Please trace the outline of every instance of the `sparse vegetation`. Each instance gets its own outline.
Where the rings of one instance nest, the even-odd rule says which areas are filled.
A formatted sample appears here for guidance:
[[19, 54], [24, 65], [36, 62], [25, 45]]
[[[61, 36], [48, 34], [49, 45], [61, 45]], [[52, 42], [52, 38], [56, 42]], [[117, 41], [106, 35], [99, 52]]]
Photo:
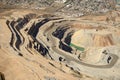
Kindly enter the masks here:
[[70, 43], [70, 46], [76, 48], [78, 50], [83, 51], [86, 50], [82, 47], [77, 46], [72, 43]]

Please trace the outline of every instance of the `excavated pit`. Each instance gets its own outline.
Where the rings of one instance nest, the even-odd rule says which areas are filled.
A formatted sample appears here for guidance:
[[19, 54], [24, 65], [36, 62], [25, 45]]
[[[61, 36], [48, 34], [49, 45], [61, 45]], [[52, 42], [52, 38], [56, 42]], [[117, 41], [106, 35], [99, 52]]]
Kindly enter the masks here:
[[[59, 21], [53, 22], [51, 29], [49, 29], [49, 27], [45, 29], [45, 31], [47, 30], [51, 30], [53, 32], [50, 34], [49, 35], [53, 36], [53, 39], [56, 38], [58, 39], [59, 44], [57, 43], [59, 45], [52, 45], [53, 46], [64, 51], [68, 53], [75, 54], [77, 57], [78, 54], [78, 57], [78, 59], [87, 61], [87, 57], [89, 62], [89, 57], [86, 52], [84, 54], [84, 49], [91, 46], [94, 47], [104, 47], [109, 46], [114, 44], [114, 42], [112, 40], [112, 36], [108, 34], [109, 35], [103, 36], [99, 36], [97, 33], [97, 35], [95, 34], [102, 30], [107, 28], [101, 27], [102, 28], [93, 27], [90, 25], [84, 26], [86, 25], [80, 24], [80, 25], [75, 23], [74, 25], [74, 20], [69, 21], [65, 20], [63, 20]], [[29, 36], [30, 34], [30, 36], [32, 40], [29, 39], [29, 42], [27, 44], [27, 48], [33, 49], [31, 48], [33, 48], [39, 53], [44, 56], [49, 55], [48, 57], [52, 57], [50, 55], [52, 50], [51, 49], [51, 45], [46, 45], [46, 41], [45, 43], [42, 39], [38, 40], [39, 33], [41, 33], [40, 29], [44, 29], [44, 27], [43, 26], [49, 22], [52, 21], [62, 19], [60, 18], [53, 18], [52, 20], [52, 17], [48, 18], [43, 18], [42, 16], [42, 19], [37, 19], [39, 20], [33, 22], [29, 29], [27, 28], [26, 27], [24, 31], [26, 31]], [[6, 24], [7, 24], [12, 33], [11, 38], [10, 45], [16, 50], [17, 48], [20, 52], [20, 46], [24, 43], [25, 39], [20, 31], [24, 26], [26, 26], [32, 18], [30, 16], [34, 17], [33, 16], [35, 15], [29, 15], [31, 16], [25, 15], [28, 16], [23, 18], [19, 18], [15, 21], [16, 20], [11, 21], [7, 20]], [[81, 43], [82, 39], [84, 43], [82, 43], [82, 45], [73, 41], [76, 37], [80, 36], [78, 35], [82, 36], [84, 37], [81, 37], [76, 39], [77, 40]], [[84, 31], [77, 35], [76, 35], [78, 31], [77, 29], [83, 30], [88, 29], [88, 32]], [[52, 40], [48, 37], [47, 38], [48, 35], [43, 37], [46, 37], [47, 43], [50, 43], [48, 42]], [[80, 57], [82, 51], [83, 52], [82, 56], [86, 55], [86, 58]], [[109, 64], [109, 60], [111, 60], [111, 57], [108, 57], [107, 61]], [[89, 42], [90, 41], [90, 43], [88, 43], [88, 45], [87, 46], [85, 41]], [[93, 30], [93, 33], [95, 29], [96, 31], [93, 35], [92, 32]], [[70, 24], [70, 22], [73, 22], [73, 24]], [[76, 51], [78, 50], [83, 50], [81, 51]], [[85, 38], [84, 35], [86, 35], [86, 37]], [[90, 38], [87, 39], [87, 37], [88, 37]], [[45, 35], [44, 32], [43, 35]], [[80, 48], [82, 49], [77, 49]], [[75, 38], [73, 37], [75, 36]], [[92, 38], [93, 36], [93, 40]], [[90, 40], [88, 41], [86, 40]], [[14, 45], [15, 43], [15, 47]], [[87, 52], [89, 52], [88, 50]], [[87, 63], [89, 63], [88, 61]], [[94, 41], [91, 41], [92, 40]], [[98, 42], [99, 41], [101, 42]]]
[[[100, 78], [102, 76], [103, 79], [104, 77], [103, 72], [108, 72], [112, 73], [112, 71], [114, 70], [108, 71], [110, 69], [114, 69], [114, 65], [116, 65], [119, 58], [115, 52], [114, 50], [113, 53], [111, 47], [115, 47], [119, 45], [119, 40], [115, 40], [120, 37], [118, 36], [113, 36], [117, 34], [119, 35], [119, 32], [117, 32], [113, 33], [105, 24], [99, 23], [90, 22], [82, 20], [76, 19], [78, 20], [73, 19], [69, 20], [55, 16], [44, 16], [40, 15], [38, 18], [35, 14], [26, 14], [28, 15], [24, 15], [24, 17], [12, 18], [8, 18], [6, 21], [7, 26], [9, 29], [11, 33], [11, 39], [9, 43], [10, 47], [14, 49], [10, 51], [14, 51], [17, 52], [19, 56], [22, 56], [19, 58], [24, 58], [24, 59], [29, 61], [28, 57], [30, 56], [32, 61], [36, 63], [38, 63], [32, 58], [36, 55], [42, 58], [53, 60], [59, 62], [61, 67], [62, 63], [69, 67], [80, 74], [82, 72], [91, 75], [93, 70], [94, 76]], [[40, 63], [39, 66], [43, 68], [43, 65], [42, 67]], [[66, 72], [61, 69], [58, 69], [64, 72]], [[97, 73], [98, 70], [101, 73]], [[53, 67], [57, 68], [55, 65]], [[112, 76], [112, 74], [108, 75]], [[29, 55], [33, 54], [32, 55], [32, 56]], [[43, 61], [39, 62], [42, 63], [42, 62]], [[100, 77], [98, 75], [101, 75]]]
[[58, 27], [55, 32], [52, 33], [52, 35], [60, 39], [61, 40], [63, 38], [64, 34], [67, 30], [68, 29], [70, 28], [64, 27]]
[[[16, 48], [19, 50], [20, 50], [20, 47], [19, 47], [21, 43], [22, 43], [21, 38], [17, 31], [16, 30], [15, 21], [9, 22], [11, 21], [7, 21], [7, 25], [8, 23], [11, 30], [12, 29], [15, 33], [14, 37], [16, 37], [17, 39], [15, 43]], [[10, 43], [11, 46], [13, 46], [13, 38], [12, 36]], [[16, 38], [14, 38], [14, 39], [15, 39]]]
[[33, 24], [33, 25], [30, 29], [28, 33], [28, 34], [34, 36], [32, 37], [36, 37], [36, 36], [39, 31], [39, 28], [43, 25], [49, 21], [49, 19], [44, 19], [42, 20], [36, 24]]
[[[34, 41], [33, 45], [34, 43], [34, 46], [33, 46], [35, 50], [39, 52], [40, 54], [44, 56], [48, 54], [49, 52], [45, 46], [37, 41]], [[36, 42], [37, 42], [37, 43], [36, 44]]]
[[67, 45], [70, 45], [71, 41], [71, 38], [74, 33], [74, 31], [70, 32], [69, 32], [65, 38], [64, 41]]
[[70, 46], [66, 45], [61, 41], [60, 40], [59, 45], [60, 43], [59, 48], [67, 52], [72, 53], [72, 48]]

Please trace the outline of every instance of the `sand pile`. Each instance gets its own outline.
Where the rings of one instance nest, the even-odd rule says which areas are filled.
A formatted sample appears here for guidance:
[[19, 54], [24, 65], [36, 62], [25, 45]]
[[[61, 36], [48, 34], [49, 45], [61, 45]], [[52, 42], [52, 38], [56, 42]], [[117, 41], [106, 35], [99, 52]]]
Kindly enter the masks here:
[[114, 45], [113, 38], [112, 40], [112, 35], [110, 34], [103, 35], [97, 34], [95, 34], [93, 38], [93, 45], [97, 47], [104, 47]]
[[78, 46], [85, 47], [103, 47], [110, 46], [114, 45], [114, 43], [112, 35], [110, 32], [102, 31], [97, 31], [93, 29], [91, 30], [87, 29], [89, 30], [85, 29], [84, 30], [80, 30], [76, 32], [75, 33], [72, 37], [72, 39], [71, 43], [72, 43]]

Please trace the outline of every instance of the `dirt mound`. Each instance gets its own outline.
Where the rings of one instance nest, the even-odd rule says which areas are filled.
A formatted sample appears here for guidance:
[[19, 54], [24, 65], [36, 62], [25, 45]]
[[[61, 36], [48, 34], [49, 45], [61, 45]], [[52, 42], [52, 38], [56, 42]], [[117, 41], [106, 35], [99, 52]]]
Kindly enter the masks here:
[[87, 28], [84, 24], [84, 26], [80, 27], [82, 26], [79, 27], [77, 26], [80, 30], [76, 32], [75, 33], [72, 37], [72, 39], [71, 43], [73, 43], [79, 46], [86, 47], [105, 47], [114, 45], [114, 40], [111, 33], [109, 32], [104, 31], [103, 29], [106, 29], [104, 27], [102, 28], [97, 27], [87, 26]]
[[93, 36], [93, 45], [97, 47], [104, 47], [114, 45], [113, 39], [111, 34], [106, 34], [102, 35], [96, 34]]

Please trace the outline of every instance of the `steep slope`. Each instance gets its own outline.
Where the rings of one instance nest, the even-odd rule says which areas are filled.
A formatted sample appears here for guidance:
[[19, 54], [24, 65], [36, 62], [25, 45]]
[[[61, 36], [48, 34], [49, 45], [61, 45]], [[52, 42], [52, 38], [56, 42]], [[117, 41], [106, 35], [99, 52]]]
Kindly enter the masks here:
[[[37, 15], [35, 16], [31, 10], [24, 11], [24, 10], [9, 10], [4, 14], [0, 14], [2, 16], [0, 19], [1, 24], [0, 25], [0, 73], [3, 73], [0, 75], [4, 75], [5, 80], [71, 80], [69, 79], [76, 80], [80, 80], [78, 79], [84, 80], [88, 79], [89, 80], [97, 80], [97, 79], [90, 77], [77, 71], [68, 66], [64, 63], [59, 61], [59, 57], [62, 56], [50, 50], [48, 50], [50, 54], [48, 56], [48, 53], [44, 55], [46, 49], [48, 49], [44, 43], [45, 39], [42, 43], [42, 39], [39, 40], [41, 41], [37, 41], [37, 36], [33, 35], [35, 34], [44, 38], [44, 37], [37, 33], [36, 34], [37, 29], [39, 31], [38, 27], [43, 27], [44, 24], [48, 24], [46, 22], [47, 18], [41, 17], [43, 18], [36, 18], [38, 17]], [[54, 21], [58, 19], [59, 21], [59, 18], [49, 18]], [[9, 13], [12, 13], [11, 16], [7, 16], [5, 15]], [[41, 34], [45, 30], [40, 29]], [[52, 60], [49, 58], [50, 56], [54, 58]], [[27, 31], [30, 31], [30, 34], [27, 33]], [[45, 26], [48, 28], [50, 27]], [[40, 49], [37, 48], [40, 47]], [[30, 30], [31, 29], [33, 30]], [[47, 45], [47, 42], [46, 43]]]
[[[3, 2], [0, 6], [2, 8], [0, 11], [0, 75], [3, 80], [18, 80], [120, 80], [120, 58], [119, 60], [120, 54], [120, 12], [117, 10], [114, 11], [115, 6], [115, 2], [112, 0], [35, 0], [37, 1], [29, 0], [0, 0]], [[109, 11], [110, 9], [110, 12], [103, 14], [98, 15], [95, 13], [99, 13]], [[78, 17], [82, 14], [87, 16]], [[86, 15], [91, 13], [96, 15]], [[8, 9], [13, 7], [15, 9]], [[23, 9], [17, 9], [21, 7]], [[6, 7], [7, 9], [2, 9]]]

